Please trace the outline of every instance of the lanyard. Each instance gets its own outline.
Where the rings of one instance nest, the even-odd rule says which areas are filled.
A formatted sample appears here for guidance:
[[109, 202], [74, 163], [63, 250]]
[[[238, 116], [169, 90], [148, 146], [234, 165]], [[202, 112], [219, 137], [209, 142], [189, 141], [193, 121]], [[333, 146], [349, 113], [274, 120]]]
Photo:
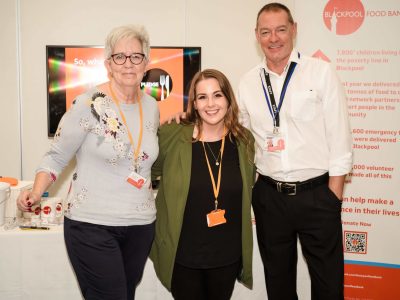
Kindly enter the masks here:
[[[289, 82], [294, 71], [297, 65], [297, 62], [291, 62], [287, 73], [284, 82], [280, 97], [279, 103], [277, 107], [271, 83], [269, 76], [269, 72], [268, 74], [265, 69], [263, 69], [264, 73], [265, 80], [267, 85], [267, 91], [262, 78], [260, 73], [261, 81], [265, 98], [271, 115], [273, 119], [274, 132], [276, 132], [280, 125], [279, 112], [282, 106], [285, 95]], [[267, 92], [268, 89], [268, 94]], [[299, 55], [300, 58], [300, 54]]]
[[215, 210], [217, 210], [218, 206], [218, 197], [220, 189], [221, 180], [222, 160], [224, 150], [225, 138], [225, 133], [226, 129], [224, 127], [224, 133], [222, 139], [221, 150], [220, 148], [221, 158], [219, 166], [218, 177], [217, 185], [215, 182], [214, 176], [211, 168], [206, 150], [204, 144], [203, 140], [202, 142], [203, 148], [205, 155], [209, 172], [213, 188], [214, 195], [215, 199], [214, 204], [215, 202]]
[[136, 149], [134, 149], [134, 143], [132, 135], [128, 126], [126, 120], [125, 116], [120, 107], [119, 101], [114, 92], [112, 88], [110, 82], [109, 87], [112, 98], [118, 109], [121, 116], [123, 122], [127, 130], [128, 137], [133, 150], [134, 150], [134, 157], [135, 167], [137, 170], [137, 162], [139, 154], [142, 141], [143, 131], [143, 112], [142, 107], [141, 100], [140, 96], [138, 99], [139, 109], [140, 121], [139, 134], [138, 141]]

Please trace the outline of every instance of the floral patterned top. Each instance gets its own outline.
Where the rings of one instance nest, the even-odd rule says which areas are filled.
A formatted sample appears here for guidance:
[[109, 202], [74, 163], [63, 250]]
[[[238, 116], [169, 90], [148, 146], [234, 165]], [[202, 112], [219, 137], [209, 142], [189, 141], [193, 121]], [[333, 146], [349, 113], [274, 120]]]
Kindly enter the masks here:
[[[71, 107], [65, 114], [61, 120], [50, 149], [44, 156], [37, 172], [46, 171], [55, 180], [74, 155], [76, 156], [76, 167], [67, 199], [67, 208], [65, 214], [69, 219], [97, 224], [115, 226], [143, 225], [153, 223], [156, 211], [153, 193], [151, 186], [151, 167], [158, 155], [158, 144], [157, 131], [159, 124], [159, 113], [157, 104], [154, 98], [144, 94], [142, 98], [143, 120], [143, 135], [138, 159], [139, 165], [138, 173], [147, 179], [145, 185], [139, 189], [126, 181], [127, 177], [134, 169], [134, 150], [130, 143], [126, 128], [122, 121], [118, 108], [109, 96], [95, 88], [75, 98]], [[139, 111], [139, 104], [128, 104], [120, 103], [120, 107], [125, 117], [136, 147], [138, 140], [140, 124]]]

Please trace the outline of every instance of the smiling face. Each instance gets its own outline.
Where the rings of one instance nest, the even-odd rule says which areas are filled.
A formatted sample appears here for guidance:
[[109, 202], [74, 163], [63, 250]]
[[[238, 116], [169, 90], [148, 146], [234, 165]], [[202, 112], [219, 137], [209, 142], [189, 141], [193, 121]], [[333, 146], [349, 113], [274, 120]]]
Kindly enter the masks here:
[[[117, 65], [111, 57], [110, 59], [105, 60], [105, 65], [107, 69], [111, 79], [111, 81], [121, 89], [137, 88], [140, 84], [144, 75], [145, 69], [146, 71], [147, 61], [146, 57], [139, 65], [134, 65], [128, 57], [123, 65]], [[128, 38], [123, 38], [116, 43], [112, 53], [113, 54], [121, 53], [129, 56], [133, 53], [143, 53], [142, 46], [140, 42], [136, 39]]]
[[278, 73], [282, 73], [288, 61], [293, 48], [294, 38], [296, 37], [297, 29], [296, 23], [293, 24], [289, 22], [288, 14], [283, 10], [279, 10], [277, 11], [265, 11], [260, 14], [257, 23], [257, 28], [255, 29], [257, 41], [258, 41], [266, 58], [268, 67], [273, 71]]
[[212, 130], [216, 130], [218, 131], [223, 130], [224, 124], [224, 119], [228, 109], [228, 102], [225, 96], [221, 90], [221, 88], [218, 82], [215, 78], [208, 78], [202, 80], [198, 82], [195, 89], [196, 91], [194, 106], [198, 113], [202, 122], [203, 130], [205, 131]]

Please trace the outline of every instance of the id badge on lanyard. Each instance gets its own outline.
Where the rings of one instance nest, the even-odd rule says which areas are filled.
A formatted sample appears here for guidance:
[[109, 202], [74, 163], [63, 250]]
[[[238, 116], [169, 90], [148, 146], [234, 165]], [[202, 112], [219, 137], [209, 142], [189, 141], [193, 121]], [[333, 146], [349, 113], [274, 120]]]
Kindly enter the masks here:
[[209, 213], [206, 216], [207, 223], [208, 227], [212, 227], [227, 223], [225, 216], [225, 209], [219, 209], [218, 206], [219, 200], [218, 202], [218, 197], [220, 189], [221, 181], [224, 149], [225, 143], [225, 139], [226, 129], [224, 126], [224, 132], [222, 137], [222, 141], [220, 151], [221, 158], [218, 170], [218, 175], [217, 184], [216, 182], [211, 168], [206, 149], [202, 140], [202, 144], [210, 177], [213, 189], [214, 196], [215, 198], [214, 202], [215, 208]]
[[277, 152], [281, 151], [285, 149], [285, 139], [283, 134], [279, 130], [280, 120], [279, 113], [283, 103], [284, 98], [289, 82], [297, 64], [296, 62], [291, 62], [286, 76], [284, 82], [280, 97], [278, 104], [276, 103], [269, 75], [263, 68], [262, 71], [264, 76], [267, 88], [265, 88], [263, 80], [262, 75], [260, 74], [264, 95], [271, 115], [273, 120], [273, 131], [266, 134], [264, 150], [270, 152]]
[[142, 176], [138, 173], [134, 171], [130, 173], [126, 179], [127, 182], [139, 189], [141, 189], [146, 182], [147, 182], [147, 178], [146, 178]]
[[221, 209], [217, 209], [207, 214], [207, 223], [208, 227], [213, 227], [221, 224], [225, 224], [227, 222], [225, 216], [224, 218], [225, 212], [225, 210]]
[[[138, 157], [140, 152], [141, 142], [142, 144], [143, 126], [143, 111], [142, 106], [141, 97], [139, 96], [137, 101], [139, 105], [139, 114], [140, 122], [139, 135], [137, 145], [135, 149], [134, 144], [133, 138], [128, 125], [124, 114], [120, 106], [119, 101], [115, 94], [110, 81], [109, 85], [109, 89], [113, 100], [118, 109], [121, 116], [122, 121], [126, 128], [129, 140], [134, 152], [134, 170], [126, 177], [126, 181], [130, 184], [139, 189], [143, 187], [147, 181], [147, 178], [143, 177], [140, 173], [140, 165]], [[139, 94], [140, 96], [140, 91]]]
[[285, 149], [285, 140], [283, 134], [278, 131], [279, 130], [275, 130], [272, 132], [268, 132], [266, 136], [265, 146], [265, 150], [269, 152], [277, 152], [281, 151]]

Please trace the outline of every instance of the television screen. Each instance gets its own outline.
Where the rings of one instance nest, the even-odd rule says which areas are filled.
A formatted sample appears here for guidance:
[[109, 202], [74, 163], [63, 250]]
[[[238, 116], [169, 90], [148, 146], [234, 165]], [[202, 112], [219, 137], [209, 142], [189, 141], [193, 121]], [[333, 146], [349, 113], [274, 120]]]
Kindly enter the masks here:
[[[48, 136], [54, 136], [61, 117], [69, 107], [75, 97], [91, 87], [107, 81], [107, 72], [104, 64], [103, 47], [93, 46], [46, 46], [47, 68], [48, 127]], [[151, 47], [150, 60], [146, 74], [141, 84], [142, 90], [152, 96], [158, 101], [160, 112], [160, 119], [164, 120], [169, 116], [186, 110], [189, 85], [195, 73], [201, 69], [201, 47]]]

